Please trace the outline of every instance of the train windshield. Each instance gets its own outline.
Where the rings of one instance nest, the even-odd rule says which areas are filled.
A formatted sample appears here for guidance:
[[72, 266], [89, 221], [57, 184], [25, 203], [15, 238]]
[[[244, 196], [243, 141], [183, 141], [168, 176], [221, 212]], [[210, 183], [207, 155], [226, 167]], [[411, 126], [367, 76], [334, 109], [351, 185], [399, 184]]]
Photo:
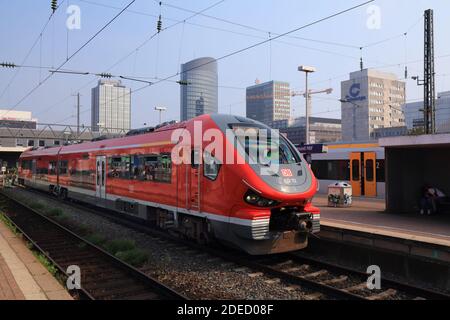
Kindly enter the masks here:
[[278, 134], [277, 130], [269, 130], [265, 127], [254, 125], [251, 126], [238, 124], [239, 125], [234, 124], [230, 126], [236, 139], [245, 150], [246, 154], [246, 161], [255, 164], [261, 164], [265, 165], [272, 164], [297, 164], [301, 162], [301, 158], [295, 150], [291, 146], [284, 136]]

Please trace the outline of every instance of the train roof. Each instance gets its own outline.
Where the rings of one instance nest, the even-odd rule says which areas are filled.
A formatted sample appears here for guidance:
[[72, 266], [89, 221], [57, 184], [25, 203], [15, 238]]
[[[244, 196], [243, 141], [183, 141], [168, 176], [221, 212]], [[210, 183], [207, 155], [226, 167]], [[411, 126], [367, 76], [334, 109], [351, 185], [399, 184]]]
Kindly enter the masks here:
[[209, 115], [203, 115], [184, 122], [175, 123], [171, 122], [164, 126], [152, 128], [147, 130], [143, 129], [131, 130], [129, 135], [124, 137], [100, 140], [64, 146], [49, 148], [44, 148], [30, 149], [21, 154], [21, 158], [41, 156], [54, 156], [60, 154], [83, 153], [87, 153], [95, 151], [128, 148], [150, 146], [152, 143], [169, 145], [172, 144], [171, 139], [172, 131], [181, 128], [185, 128], [195, 121], [202, 121], [213, 120], [220, 128], [225, 129], [227, 124], [236, 122], [247, 123], [258, 123], [257, 121], [237, 116], [218, 114], [213, 114]]
[[157, 128], [147, 133], [141, 134], [137, 134], [116, 138], [94, 141], [58, 147], [30, 149], [21, 154], [21, 158], [40, 156], [54, 156], [58, 154], [79, 153], [86, 153], [101, 149], [105, 150], [114, 148], [135, 147], [141, 147], [152, 143], [171, 144], [171, 135], [172, 131], [186, 126], [186, 122], [182, 122], [180, 123], [172, 123], [166, 126]]

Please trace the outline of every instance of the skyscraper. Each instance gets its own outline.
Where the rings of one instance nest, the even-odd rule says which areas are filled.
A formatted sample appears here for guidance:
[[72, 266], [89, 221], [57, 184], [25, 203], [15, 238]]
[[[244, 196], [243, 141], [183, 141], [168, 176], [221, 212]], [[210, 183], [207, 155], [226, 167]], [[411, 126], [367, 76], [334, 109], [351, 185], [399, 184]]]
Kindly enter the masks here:
[[122, 131], [127, 131], [131, 129], [131, 89], [125, 87], [120, 81], [104, 80], [100, 80], [97, 87], [93, 88], [91, 97], [92, 101], [91, 113], [91, 125], [94, 131], [98, 131], [102, 128], [107, 128], [110, 133], [118, 133]]
[[217, 60], [206, 57], [193, 60], [181, 65], [181, 79], [180, 116], [181, 121], [188, 120], [204, 114], [218, 113], [218, 73]]
[[402, 107], [405, 101], [405, 83], [399, 80], [395, 74], [368, 69], [360, 71], [352, 72], [349, 80], [341, 82], [341, 91], [342, 135], [343, 141], [366, 141], [377, 138], [374, 131], [378, 129], [404, 126], [404, 115]]
[[274, 121], [290, 119], [291, 105], [290, 83], [277, 81], [270, 81], [265, 83], [255, 85], [247, 88], [246, 93], [246, 115], [248, 118], [256, 120], [269, 125]]

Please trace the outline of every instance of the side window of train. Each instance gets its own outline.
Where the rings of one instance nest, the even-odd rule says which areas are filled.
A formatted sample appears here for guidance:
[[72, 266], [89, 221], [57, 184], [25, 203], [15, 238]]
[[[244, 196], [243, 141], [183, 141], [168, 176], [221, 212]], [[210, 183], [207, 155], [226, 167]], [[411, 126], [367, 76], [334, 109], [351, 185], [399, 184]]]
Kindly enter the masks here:
[[131, 161], [131, 157], [129, 156], [116, 156], [118, 157], [114, 157], [108, 158], [108, 176], [109, 178], [130, 179]]
[[67, 175], [68, 173], [68, 161], [66, 160], [62, 160], [64, 161], [60, 161], [59, 166], [59, 174], [62, 175]]
[[204, 154], [204, 176], [208, 179], [214, 181], [217, 179], [220, 169], [221, 165], [218, 160], [209, 153], [205, 151]]
[[171, 153], [164, 153], [157, 155], [146, 155], [140, 157], [140, 164], [138, 170], [139, 176], [139, 180], [145, 181], [149, 181], [167, 183], [171, 183], [172, 173], [172, 168]]
[[56, 161], [50, 161], [49, 164], [49, 175], [56, 175], [56, 169], [57, 165]]
[[360, 162], [357, 160], [353, 160], [352, 163], [352, 178], [355, 182], [356, 181], [360, 180]]
[[23, 160], [22, 163], [22, 169], [25, 170], [30, 170], [31, 168], [31, 161], [29, 160]]
[[199, 150], [194, 150], [194, 148], [191, 152], [191, 167], [195, 169], [198, 169], [200, 165], [200, 154]]

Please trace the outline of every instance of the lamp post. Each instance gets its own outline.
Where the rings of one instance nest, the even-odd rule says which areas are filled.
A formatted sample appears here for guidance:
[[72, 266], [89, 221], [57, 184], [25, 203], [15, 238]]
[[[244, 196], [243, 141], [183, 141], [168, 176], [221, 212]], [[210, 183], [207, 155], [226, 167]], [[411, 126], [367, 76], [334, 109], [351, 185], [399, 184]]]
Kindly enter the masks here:
[[310, 144], [310, 122], [309, 120], [311, 111], [310, 108], [310, 94], [308, 86], [308, 77], [309, 73], [313, 73], [316, 72], [316, 68], [309, 66], [303, 66], [303, 65], [298, 67], [298, 71], [306, 73], [305, 74], [306, 78], [306, 82], [305, 86], [306, 88], [305, 92], [306, 92], [305, 96], [306, 104], [306, 124], [305, 128], [306, 134], [306, 141], [305, 141], [307, 145]]
[[164, 112], [168, 109], [165, 107], [155, 107], [154, 109], [155, 111], [159, 111], [159, 124], [163, 123], [162, 122], [162, 112]]

